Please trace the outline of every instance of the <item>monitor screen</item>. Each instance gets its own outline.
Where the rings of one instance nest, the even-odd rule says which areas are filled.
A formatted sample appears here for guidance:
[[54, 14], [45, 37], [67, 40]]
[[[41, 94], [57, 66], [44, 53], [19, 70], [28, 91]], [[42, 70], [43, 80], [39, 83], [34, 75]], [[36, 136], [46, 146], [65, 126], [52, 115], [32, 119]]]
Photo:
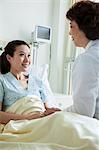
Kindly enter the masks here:
[[50, 40], [50, 28], [45, 27], [41, 26], [38, 26], [37, 38], [46, 39], [46, 40]]
[[34, 38], [35, 36], [34, 40], [37, 42], [50, 43], [51, 41], [51, 34], [52, 30], [51, 32], [51, 27], [45, 26], [36, 26], [35, 29], [35, 33]]

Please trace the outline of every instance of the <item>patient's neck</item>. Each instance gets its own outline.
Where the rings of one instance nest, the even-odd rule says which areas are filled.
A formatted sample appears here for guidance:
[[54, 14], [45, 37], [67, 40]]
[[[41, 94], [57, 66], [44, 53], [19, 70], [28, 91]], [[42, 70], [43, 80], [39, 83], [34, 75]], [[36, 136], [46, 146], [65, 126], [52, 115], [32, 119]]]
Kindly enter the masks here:
[[9, 71], [15, 76], [17, 80], [22, 80], [26, 79], [25, 73], [23, 72], [19, 72], [11, 70]]

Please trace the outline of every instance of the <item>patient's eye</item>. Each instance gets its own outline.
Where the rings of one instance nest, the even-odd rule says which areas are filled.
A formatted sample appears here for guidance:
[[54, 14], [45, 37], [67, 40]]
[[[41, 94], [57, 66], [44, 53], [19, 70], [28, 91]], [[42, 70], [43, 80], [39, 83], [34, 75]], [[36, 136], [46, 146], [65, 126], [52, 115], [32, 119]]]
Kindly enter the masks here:
[[30, 54], [27, 55], [23, 53], [18, 54], [20, 55], [18, 56], [26, 58], [24, 57], [26, 57], [30, 59], [31, 54], [30, 56]]
[[32, 55], [28, 54], [28, 58], [29, 57]]

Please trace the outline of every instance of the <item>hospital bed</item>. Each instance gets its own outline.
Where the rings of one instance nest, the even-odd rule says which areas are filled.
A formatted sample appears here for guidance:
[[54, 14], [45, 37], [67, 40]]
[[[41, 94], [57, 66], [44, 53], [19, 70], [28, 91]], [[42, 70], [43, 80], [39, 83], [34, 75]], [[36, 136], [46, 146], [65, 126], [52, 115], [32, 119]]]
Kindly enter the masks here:
[[39, 68], [39, 70], [35, 67], [33, 68], [35, 73], [40, 76], [45, 83], [51, 94], [51, 96], [53, 95], [53, 98], [49, 99], [49, 104], [50, 106], [54, 104], [57, 107], [61, 108], [63, 111], [47, 116], [46, 117], [32, 120], [26, 120], [14, 121], [12, 120], [6, 125], [5, 126], [1, 124], [0, 127], [0, 150], [11, 150], [9, 149], [18, 150], [99, 150], [99, 121], [96, 119], [81, 115], [64, 111], [64, 109], [71, 105], [72, 105], [73, 101], [72, 100], [72, 96], [68, 96], [63, 94], [54, 93], [54, 95], [51, 90], [50, 87], [47, 77], [47, 65], [44, 66]]

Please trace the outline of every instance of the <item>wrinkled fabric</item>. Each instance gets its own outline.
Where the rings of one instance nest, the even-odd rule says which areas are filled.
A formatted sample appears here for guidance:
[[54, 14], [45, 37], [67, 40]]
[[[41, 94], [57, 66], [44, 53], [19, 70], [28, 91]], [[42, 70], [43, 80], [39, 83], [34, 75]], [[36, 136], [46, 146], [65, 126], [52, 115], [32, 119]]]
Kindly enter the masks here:
[[[4, 126], [5, 125], [0, 126], [1, 131], [0, 136], [0, 149], [6, 150], [10, 149], [17, 150], [44, 150], [99, 150], [99, 122], [97, 119], [91, 118], [81, 115], [79, 115], [75, 113], [60, 111], [48, 116], [47, 116], [43, 118], [31, 120], [22, 120], [14, 121], [12, 120]], [[26, 112], [29, 106], [29, 104], [27, 108], [25, 106]], [[13, 107], [17, 107], [17, 104]], [[16, 112], [17, 113], [18, 112], [18, 108]], [[12, 111], [10, 108], [10, 112]]]

